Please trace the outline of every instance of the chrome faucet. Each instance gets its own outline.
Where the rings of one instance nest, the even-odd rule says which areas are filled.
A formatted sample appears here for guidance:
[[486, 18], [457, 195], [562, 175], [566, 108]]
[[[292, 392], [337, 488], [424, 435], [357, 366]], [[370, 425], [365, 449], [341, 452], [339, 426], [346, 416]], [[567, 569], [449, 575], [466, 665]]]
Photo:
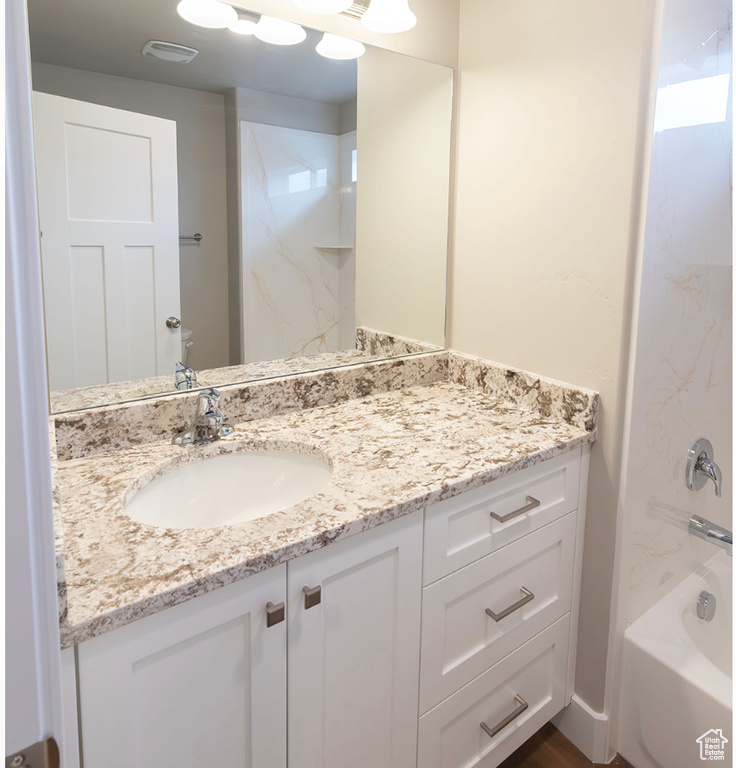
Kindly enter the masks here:
[[172, 445], [194, 445], [217, 440], [232, 433], [234, 428], [230, 425], [223, 423], [223, 417], [219, 410], [220, 392], [215, 389], [205, 389], [198, 394], [196, 404], [196, 413], [193, 421], [188, 428], [176, 434], [172, 440]]
[[175, 390], [192, 390], [197, 383], [197, 377], [195, 372], [192, 368], [185, 366], [182, 362], [178, 362], [176, 366], [175, 375]]
[[732, 531], [728, 530], [709, 521], [697, 515], [693, 515], [690, 519], [688, 527], [688, 532], [697, 537], [710, 542], [726, 550], [728, 555], [732, 557]]
[[708, 459], [707, 456], [702, 455], [696, 462], [695, 471], [701, 473], [714, 482], [716, 496], [721, 499], [722, 493], [722, 473], [718, 465], [712, 459]]
[[713, 459], [713, 447], [709, 440], [702, 438], [693, 444], [688, 453], [686, 468], [686, 479], [687, 487], [691, 490], [700, 490], [705, 484], [708, 478], [714, 482], [716, 496], [720, 498], [722, 494], [722, 472]]

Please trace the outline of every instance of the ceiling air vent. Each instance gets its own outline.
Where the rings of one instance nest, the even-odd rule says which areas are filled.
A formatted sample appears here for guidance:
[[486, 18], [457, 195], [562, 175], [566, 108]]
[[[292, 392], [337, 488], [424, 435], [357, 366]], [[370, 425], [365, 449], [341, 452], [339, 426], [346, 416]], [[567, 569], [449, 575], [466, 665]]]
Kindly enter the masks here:
[[171, 62], [182, 63], [188, 63], [198, 54], [198, 50], [186, 46], [168, 42], [151, 40], [143, 48], [141, 52], [143, 56], [152, 57]]
[[351, 6], [347, 10], [343, 11], [343, 15], [358, 19], [362, 18], [369, 6], [371, 0], [354, 0]]

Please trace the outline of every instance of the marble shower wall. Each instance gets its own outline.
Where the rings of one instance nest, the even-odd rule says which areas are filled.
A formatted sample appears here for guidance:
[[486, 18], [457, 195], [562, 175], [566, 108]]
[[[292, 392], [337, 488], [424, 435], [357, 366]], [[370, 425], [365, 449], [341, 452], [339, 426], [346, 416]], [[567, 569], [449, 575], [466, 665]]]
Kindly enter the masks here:
[[[731, 362], [732, 272], [731, 237], [731, 191], [732, 147], [730, 90], [731, 62], [730, 6], [725, 0], [665, 0], [648, 196], [645, 237], [640, 280], [628, 446], [624, 456], [626, 480], [623, 497], [623, 537], [620, 620], [626, 627], [716, 552], [716, 548], [687, 534], [687, 520], [695, 513], [732, 529]], [[698, 492], [688, 490], [684, 480], [686, 455], [692, 443], [703, 436], [712, 441], [717, 462], [724, 471], [723, 498], [717, 499], [711, 482]]]
[[242, 121], [240, 125], [242, 205], [242, 296], [245, 362], [252, 362], [330, 352], [339, 349], [341, 314], [344, 325], [351, 309], [340, 304], [341, 270], [349, 256], [340, 248], [342, 197], [340, 136]]
[[339, 202], [340, 206], [339, 221], [339, 244], [352, 247], [339, 250], [337, 255], [339, 259], [338, 318], [339, 350], [353, 349], [356, 323], [356, 255], [355, 244], [357, 184], [357, 131], [351, 131], [339, 136], [339, 156], [341, 185]]

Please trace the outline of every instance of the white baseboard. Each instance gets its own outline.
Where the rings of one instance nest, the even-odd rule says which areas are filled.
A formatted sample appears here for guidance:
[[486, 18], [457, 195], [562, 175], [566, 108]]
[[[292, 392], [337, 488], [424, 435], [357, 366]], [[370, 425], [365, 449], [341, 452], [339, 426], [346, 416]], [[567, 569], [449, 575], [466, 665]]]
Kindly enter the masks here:
[[581, 699], [577, 695], [573, 694], [570, 705], [557, 714], [551, 721], [592, 763], [607, 763], [614, 758], [614, 753], [607, 754], [607, 740], [609, 721], [607, 714], [595, 712]]

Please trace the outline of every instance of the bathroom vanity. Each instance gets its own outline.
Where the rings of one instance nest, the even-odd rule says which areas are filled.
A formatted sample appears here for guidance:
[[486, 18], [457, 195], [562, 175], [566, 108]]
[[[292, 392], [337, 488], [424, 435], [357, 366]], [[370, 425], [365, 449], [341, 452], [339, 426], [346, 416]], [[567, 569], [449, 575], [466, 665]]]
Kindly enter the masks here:
[[[567, 704], [572, 693], [588, 461], [599, 403], [595, 394], [446, 351], [422, 357], [421, 372], [411, 380], [409, 359], [344, 370], [329, 387], [333, 402], [254, 418], [222, 410], [237, 427], [231, 439], [185, 449], [160, 439], [142, 440], [125, 415], [126, 428], [95, 447], [76, 416], [57, 417], [57, 490], [63, 659], [68, 707], [67, 766], [77, 768], [80, 742], [85, 767], [239, 765], [267, 768], [331, 766], [413, 768], [494, 767]], [[265, 449], [317, 453], [331, 462], [332, 476], [321, 492], [290, 508], [239, 525], [179, 530], [145, 525], [126, 516], [125, 502], [165, 470], [224, 453]]]

